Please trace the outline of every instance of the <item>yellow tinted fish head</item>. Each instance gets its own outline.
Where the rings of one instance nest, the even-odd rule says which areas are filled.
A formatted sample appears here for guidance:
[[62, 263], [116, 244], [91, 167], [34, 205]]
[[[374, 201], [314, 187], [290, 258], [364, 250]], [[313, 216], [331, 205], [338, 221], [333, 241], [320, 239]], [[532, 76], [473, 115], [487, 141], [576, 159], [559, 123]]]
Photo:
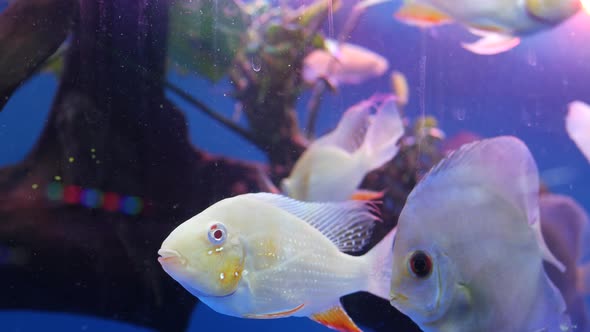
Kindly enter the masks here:
[[576, 14], [581, 8], [581, 4], [580, 0], [526, 0], [526, 9], [533, 17], [552, 24], [557, 24]]
[[453, 268], [453, 262], [446, 254], [435, 237], [428, 233], [428, 229], [408, 228], [403, 229], [399, 227], [394, 245], [390, 300], [391, 304], [403, 313], [410, 317], [419, 324], [426, 324], [434, 322], [444, 316], [450, 307], [457, 282], [457, 270]]
[[165, 271], [174, 279], [195, 296], [226, 296], [235, 292], [241, 279], [244, 263], [244, 248], [238, 235], [232, 232], [232, 227], [220, 220], [215, 220], [198, 215], [177, 227], [164, 241], [158, 253], [161, 257], [157, 258]]

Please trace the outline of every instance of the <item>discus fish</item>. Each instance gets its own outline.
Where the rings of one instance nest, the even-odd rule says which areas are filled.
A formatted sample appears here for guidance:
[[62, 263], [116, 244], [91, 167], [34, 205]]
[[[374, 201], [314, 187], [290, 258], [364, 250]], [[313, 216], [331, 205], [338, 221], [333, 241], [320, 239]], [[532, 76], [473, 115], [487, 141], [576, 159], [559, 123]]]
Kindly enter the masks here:
[[368, 291], [387, 300], [389, 291], [393, 230], [364, 256], [354, 256], [343, 253], [362, 250], [371, 237], [373, 227], [378, 218], [371, 203], [356, 201], [329, 203], [305, 203], [280, 195], [268, 193], [242, 194], [219, 201], [179, 226], [165, 239], [158, 253], [160, 262], [164, 270], [187, 290], [217, 312], [235, 317], [265, 319], [293, 316], [306, 317], [338, 331], [360, 331], [344, 310], [339, 300], [341, 296], [359, 291]]
[[356, 191], [367, 173], [380, 167], [395, 156], [400, 148], [396, 144], [405, 131], [402, 119], [396, 108], [396, 99], [391, 96], [385, 98], [375, 115], [371, 115], [371, 111], [375, 104], [374, 100], [365, 100], [351, 107], [345, 112], [336, 128], [331, 132], [314, 141], [306, 150], [295, 164], [289, 176], [281, 181], [281, 191], [294, 199], [305, 201], [344, 201], [352, 198], [359, 199], [367, 199], [380, 197], [380, 193], [365, 191]]
[[405, 0], [404, 5], [393, 15], [398, 19], [409, 24], [425, 27], [452, 22], [456, 22], [465, 26], [474, 34], [482, 38], [473, 43], [462, 43], [464, 48], [476, 54], [489, 55], [496, 54], [507, 51], [518, 45], [522, 37], [555, 27], [578, 12], [581, 7], [580, 0], [430, 0]]
[[391, 292], [391, 304], [414, 320], [424, 331], [487, 332], [503, 331], [507, 332], [568, 331], [571, 327], [562, 296], [547, 276], [543, 267], [543, 258], [563, 272], [564, 266], [551, 253], [543, 240], [539, 220], [539, 179], [536, 164], [524, 143], [514, 137], [502, 136], [469, 143], [448, 156], [430, 171], [410, 194], [399, 218], [394, 247]]

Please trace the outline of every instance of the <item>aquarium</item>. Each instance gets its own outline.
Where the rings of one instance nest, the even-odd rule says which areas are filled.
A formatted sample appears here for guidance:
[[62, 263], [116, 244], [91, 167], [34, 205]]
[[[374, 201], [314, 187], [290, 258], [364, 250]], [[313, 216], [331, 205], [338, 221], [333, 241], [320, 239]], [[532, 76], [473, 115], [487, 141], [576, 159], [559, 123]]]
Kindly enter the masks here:
[[0, 332], [65, 331], [331, 331], [590, 331], [590, 1], [584, 0], [124, 0], [0, 0]]

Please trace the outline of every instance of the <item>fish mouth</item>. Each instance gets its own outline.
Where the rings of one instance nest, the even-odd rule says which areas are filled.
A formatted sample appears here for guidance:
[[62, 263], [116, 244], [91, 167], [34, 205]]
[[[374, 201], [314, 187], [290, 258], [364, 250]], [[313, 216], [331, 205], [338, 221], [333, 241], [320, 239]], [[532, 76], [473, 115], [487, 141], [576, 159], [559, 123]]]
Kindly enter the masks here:
[[179, 252], [175, 250], [169, 249], [163, 249], [163, 248], [158, 251], [159, 258], [158, 256], [158, 262], [161, 264], [166, 264], [177, 263], [184, 264], [184, 260]]

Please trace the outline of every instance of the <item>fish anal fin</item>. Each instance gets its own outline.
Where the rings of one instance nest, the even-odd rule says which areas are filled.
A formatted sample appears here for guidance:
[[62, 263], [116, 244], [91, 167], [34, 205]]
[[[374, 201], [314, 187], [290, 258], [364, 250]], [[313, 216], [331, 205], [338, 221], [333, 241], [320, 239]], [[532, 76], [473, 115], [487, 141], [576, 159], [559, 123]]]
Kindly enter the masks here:
[[359, 189], [360, 190], [356, 190], [350, 198], [352, 200], [367, 201], [372, 200], [376, 200], [381, 199], [384, 195], [384, 191], [375, 191]]
[[416, 3], [408, 3], [401, 7], [394, 15], [395, 18], [408, 24], [425, 28], [446, 23], [453, 21], [448, 15], [430, 6]]
[[304, 307], [304, 304], [300, 304], [300, 305], [292, 309], [274, 313], [260, 314], [247, 314], [243, 316], [244, 318], [259, 319], [268, 319], [283, 318], [291, 316], [296, 312], [300, 310]]
[[345, 311], [341, 305], [338, 304], [326, 311], [314, 314], [310, 318], [315, 321], [321, 324], [337, 331], [344, 332], [363, 332], [354, 322]]
[[483, 37], [472, 43], [461, 43], [462, 47], [473, 53], [481, 55], [493, 55], [505, 52], [515, 47], [520, 44], [520, 38], [498, 33], [480, 30], [470, 30], [475, 34], [481, 37]]

